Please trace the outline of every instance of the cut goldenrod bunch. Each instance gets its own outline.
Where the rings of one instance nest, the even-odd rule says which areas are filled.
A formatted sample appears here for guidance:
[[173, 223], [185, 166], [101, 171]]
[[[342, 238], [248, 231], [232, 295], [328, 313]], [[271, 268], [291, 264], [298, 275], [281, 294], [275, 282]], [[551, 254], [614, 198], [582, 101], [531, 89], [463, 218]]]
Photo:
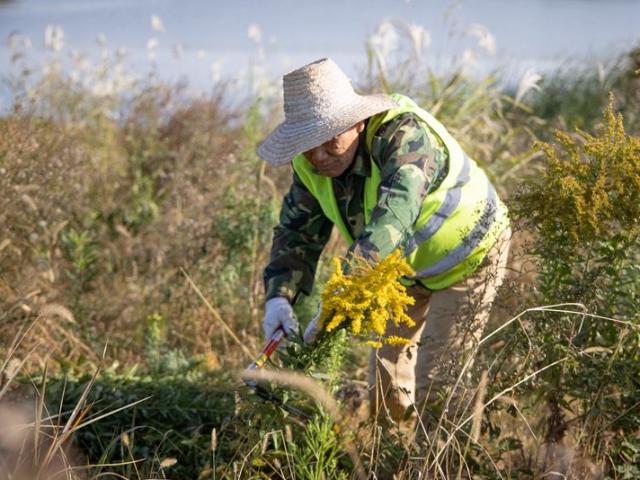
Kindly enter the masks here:
[[416, 324], [406, 313], [405, 308], [414, 304], [414, 298], [408, 295], [405, 286], [398, 280], [404, 276], [409, 276], [415, 273], [401, 254], [400, 250], [396, 250], [379, 263], [372, 265], [362, 258], [351, 259], [349, 274], [343, 273], [340, 259], [334, 258], [335, 269], [332, 276], [326, 284], [322, 294], [322, 309], [319, 322], [323, 329], [329, 332], [340, 326], [347, 326], [354, 335], [368, 339], [366, 343], [378, 349], [383, 343], [394, 344], [407, 344], [410, 340], [395, 336], [384, 337], [388, 320], [392, 320], [396, 326], [404, 324], [410, 327]]

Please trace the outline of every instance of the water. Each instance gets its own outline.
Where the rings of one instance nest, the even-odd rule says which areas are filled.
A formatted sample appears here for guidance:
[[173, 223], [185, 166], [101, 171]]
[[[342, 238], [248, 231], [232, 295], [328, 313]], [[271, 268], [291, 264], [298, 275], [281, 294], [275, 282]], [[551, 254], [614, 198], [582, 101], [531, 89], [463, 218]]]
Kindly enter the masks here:
[[[29, 37], [32, 45], [28, 50], [28, 56], [34, 64], [53, 55], [44, 47], [44, 31], [47, 25], [59, 25], [64, 32], [64, 48], [57, 54], [68, 70], [73, 68], [69, 58], [73, 49], [84, 51], [96, 63], [102, 50], [112, 55], [116, 48], [123, 46], [126, 68], [141, 74], [155, 68], [158, 75], [167, 80], [186, 79], [192, 85], [206, 90], [219, 77], [236, 77], [254, 85], [258, 74], [276, 78], [291, 69], [324, 56], [330, 56], [352, 76], [359, 76], [366, 63], [365, 43], [383, 19], [394, 19], [424, 27], [432, 39], [424, 54], [433, 66], [445, 66], [464, 55], [464, 50], [473, 47], [479, 52], [477, 69], [499, 68], [517, 75], [530, 66], [540, 71], [551, 70], [567, 62], [606, 61], [640, 43], [640, 0], [426, 0], [310, 1], [291, 0], [222, 2], [207, 0], [110, 0], [0, 0], [0, 37], [6, 39], [11, 33]], [[477, 46], [478, 38], [463, 34], [473, 23], [487, 26], [495, 41], [495, 55]], [[5, 41], [0, 48], [0, 72], [11, 72], [11, 50]], [[152, 29], [151, 15], [156, 15], [162, 22], [165, 31]], [[98, 33], [103, 35], [107, 45], [100, 46], [96, 40]], [[150, 51], [148, 47], [150, 39], [158, 45]]]

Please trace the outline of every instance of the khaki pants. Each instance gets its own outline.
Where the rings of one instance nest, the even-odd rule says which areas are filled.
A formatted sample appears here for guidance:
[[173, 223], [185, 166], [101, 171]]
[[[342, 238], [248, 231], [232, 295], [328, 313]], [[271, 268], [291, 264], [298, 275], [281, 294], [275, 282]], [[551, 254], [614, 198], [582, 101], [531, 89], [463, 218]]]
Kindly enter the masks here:
[[508, 227], [487, 254], [485, 259], [473, 275], [446, 289], [438, 291], [430, 291], [419, 285], [408, 288], [408, 292], [415, 298], [415, 304], [409, 308], [407, 313], [416, 323], [415, 327], [396, 326], [390, 321], [386, 333], [412, 339], [409, 346], [396, 346], [386, 345], [372, 352], [369, 361], [369, 377], [371, 414], [380, 417], [390, 416], [395, 421], [409, 420], [412, 424], [418, 417], [425, 423], [433, 423], [433, 416], [437, 414], [431, 410], [446, 389], [450, 390], [456, 385], [456, 391], [451, 396], [457, 398], [464, 396], [464, 382], [456, 384], [463, 365], [467, 364], [467, 373], [487, 322], [492, 304], [505, 275], [511, 232]]

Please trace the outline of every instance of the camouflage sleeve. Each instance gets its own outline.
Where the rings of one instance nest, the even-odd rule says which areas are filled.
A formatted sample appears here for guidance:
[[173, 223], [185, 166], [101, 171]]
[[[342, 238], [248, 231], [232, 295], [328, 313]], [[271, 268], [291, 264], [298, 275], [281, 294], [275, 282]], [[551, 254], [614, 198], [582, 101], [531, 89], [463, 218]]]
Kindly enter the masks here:
[[280, 215], [279, 224], [275, 227], [269, 263], [264, 272], [265, 300], [281, 295], [287, 298], [294, 304], [300, 292], [309, 295], [312, 290], [317, 263], [320, 255], [331, 234], [333, 223], [324, 215], [318, 202], [302, 183], [298, 176], [294, 173], [293, 182], [288, 193], [284, 197]]
[[446, 173], [448, 161], [448, 154], [441, 140], [425, 124], [411, 113], [402, 115], [382, 127], [382, 131], [377, 134], [371, 153], [373, 158], [381, 169], [381, 181], [378, 192], [378, 201], [372, 212], [370, 220], [361, 234], [352, 245], [349, 253], [369, 258], [384, 258], [395, 249], [404, 245], [412, 235], [412, 228], [418, 216], [424, 197], [431, 190], [437, 187]]

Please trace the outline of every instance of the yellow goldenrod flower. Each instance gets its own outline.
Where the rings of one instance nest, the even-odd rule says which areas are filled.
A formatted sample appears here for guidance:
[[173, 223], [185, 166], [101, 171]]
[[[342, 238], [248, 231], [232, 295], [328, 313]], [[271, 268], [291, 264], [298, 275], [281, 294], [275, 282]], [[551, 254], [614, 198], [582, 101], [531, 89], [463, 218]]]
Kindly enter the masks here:
[[[368, 338], [371, 345], [377, 348], [382, 345], [381, 341], [387, 341], [384, 337], [389, 320], [397, 326], [404, 324], [410, 327], [416, 325], [406, 313], [406, 307], [414, 303], [414, 299], [406, 293], [406, 287], [399, 282], [400, 277], [414, 275], [413, 271], [401, 254], [400, 250], [396, 250], [374, 266], [361, 258], [353, 258], [350, 263], [350, 273], [345, 275], [342, 270], [341, 260], [334, 258], [334, 272], [326, 284], [322, 296], [322, 311], [320, 317], [320, 323], [326, 331], [331, 331], [343, 325], [349, 328], [354, 335]], [[401, 344], [400, 337], [391, 337], [393, 344]], [[382, 340], [370, 340], [374, 336]]]
[[407, 345], [411, 344], [411, 343], [410, 339], [405, 338], [397, 336], [390, 336], [386, 338], [385, 339], [384, 343], [391, 345]]
[[326, 326], [325, 328], [327, 331], [331, 331], [337, 327], [345, 320], [345, 316], [341, 314], [336, 314], [332, 319]]

